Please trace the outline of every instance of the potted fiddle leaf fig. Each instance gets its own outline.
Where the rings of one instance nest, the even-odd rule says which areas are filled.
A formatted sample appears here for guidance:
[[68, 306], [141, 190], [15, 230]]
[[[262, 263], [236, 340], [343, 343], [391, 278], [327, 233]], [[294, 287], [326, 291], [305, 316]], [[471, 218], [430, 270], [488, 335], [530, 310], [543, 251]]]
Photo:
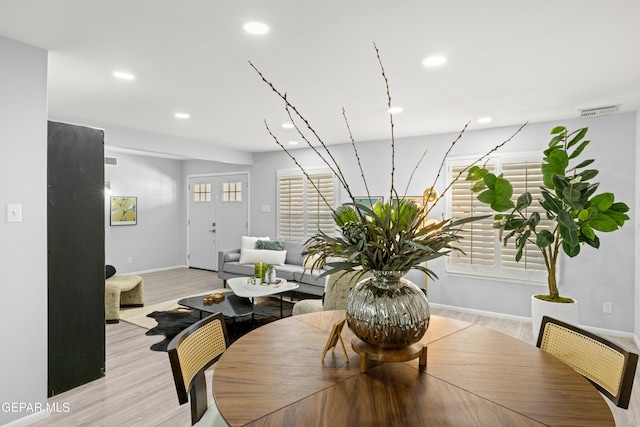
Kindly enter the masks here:
[[[596, 232], [612, 232], [621, 227], [630, 218], [626, 213], [630, 208], [624, 203], [615, 201], [614, 194], [609, 192], [597, 193], [599, 183], [589, 182], [599, 174], [598, 169], [590, 169], [594, 159], [578, 160], [590, 141], [585, 139], [588, 128], [582, 128], [570, 133], [563, 125], [551, 129], [552, 137], [544, 154], [541, 170], [544, 184], [540, 188], [542, 199], [534, 202], [530, 193], [526, 192], [513, 199], [513, 185], [506, 178], [491, 173], [483, 167], [475, 166], [469, 169], [466, 180], [475, 181], [472, 191], [480, 193], [477, 197], [480, 202], [490, 205], [498, 213], [494, 217], [494, 228], [499, 230], [500, 240], [506, 245], [510, 239], [514, 239], [516, 248], [515, 260], [520, 261], [526, 243], [533, 243], [542, 253], [547, 271], [548, 294], [532, 296], [532, 327], [536, 337], [540, 323], [535, 317], [539, 315], [536, 301], [572, 304], [575, 300], [560, 296], [557, 285], [556, 272], [559, 256], [563, 252], [571, 258], [577, 257], [585, 244], [597, 249], [601, 244]], [[552, 221], [551, 228], [540, 226], [541, 217], [538, 212], [527, 214], [527, 208], [533, 203], [537, 203], [543, 208], [547, 219]], [[577, 307], [575, 317], [572, 321], [577, 323]]]

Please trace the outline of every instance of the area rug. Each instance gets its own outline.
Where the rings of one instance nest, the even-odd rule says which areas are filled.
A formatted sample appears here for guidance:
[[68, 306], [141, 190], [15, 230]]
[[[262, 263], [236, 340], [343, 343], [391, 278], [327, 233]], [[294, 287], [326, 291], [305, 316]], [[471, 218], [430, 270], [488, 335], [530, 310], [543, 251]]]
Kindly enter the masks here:
[[147, 315], [148, 317], [154, 319], [158, 325], [148, 330], [145, 334], [149, 336], [158, 335], [164, 335], [164, 339], [161, 341], [152, 345], [150, 349], [154, 351], [166, 351], [168, 345], [173, 337], [174, 337], [180, 332], [200, 319], [200, 311], [184, 308], [178, 308], [168, 311], [155, 311]]
[[[161, 341], [152, 345], [150, 349], [154, 351], [166, 351], [167, 347], [171, 340], [181, 331], [201, 319], [199, 310], [193, 310], [185, 308], [177, 308], [164, 311], [153, 311], [146, 316], [157, 322], [158, 325], [148, 330], [145, 334], [150, 336], [157, 335], [164, 335], [164, 339]], [[280, 303], [279, 299], [267, 297], [259, 297], [254, 299], [254, 321], [250, 316], [236, 319], [235, 329], [230, 319], [226, 321], [228, 338], [231, 343], [252, 330], [263, 325], [280, 319]], [[290, 317], [292, 311], [293, 303], [283, 301], [283, 317]]]

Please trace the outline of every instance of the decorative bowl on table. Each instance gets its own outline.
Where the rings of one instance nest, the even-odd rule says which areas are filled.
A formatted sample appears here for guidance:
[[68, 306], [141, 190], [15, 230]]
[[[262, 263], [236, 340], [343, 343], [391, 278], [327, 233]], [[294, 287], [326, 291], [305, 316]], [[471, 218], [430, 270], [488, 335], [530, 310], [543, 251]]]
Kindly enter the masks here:
[[218, 303], [224, 300], [225, 297], [224, 294], [218, 293], [214, 293], [204, 298], [203, 301], [204, 305], [211, 305], [215, 303]]

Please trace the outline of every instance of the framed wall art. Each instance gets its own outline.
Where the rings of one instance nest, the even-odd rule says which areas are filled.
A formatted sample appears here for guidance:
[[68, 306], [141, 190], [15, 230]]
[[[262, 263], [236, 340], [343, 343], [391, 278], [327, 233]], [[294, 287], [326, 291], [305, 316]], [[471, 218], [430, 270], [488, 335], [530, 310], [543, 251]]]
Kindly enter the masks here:
[[137, 197], [133, 197], [111, 196], [110, 201], [111, 210], [110, 217], [110, 225], [112, 226], [137, 225]]
[[356, 202], [356, 203], [369, 207], [371, 207], [377, 203], [378, 202], [382, 202], [384, 201], [384, 197], [380, 196], [373, 196], [369, 197], [365, 196], [359, 196], [354, 198]]

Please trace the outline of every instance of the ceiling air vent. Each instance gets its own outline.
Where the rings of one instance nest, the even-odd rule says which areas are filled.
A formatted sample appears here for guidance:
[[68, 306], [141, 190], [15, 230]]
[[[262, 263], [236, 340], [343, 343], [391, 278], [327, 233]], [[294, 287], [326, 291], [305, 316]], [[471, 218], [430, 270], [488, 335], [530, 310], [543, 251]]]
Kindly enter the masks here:
[[117, 166], [118, 160], [116, 157], [106, 157], [105, 155], [104, 161], [105, 165], [110, 165]]
[[618, 112], [619, 106], [615, 105], [613, 106], [609, 106], [596, 108], [586, 109], [579, 110], [580, 116], [582, 118], [587, 118], [594, 117], [611, 114]]

